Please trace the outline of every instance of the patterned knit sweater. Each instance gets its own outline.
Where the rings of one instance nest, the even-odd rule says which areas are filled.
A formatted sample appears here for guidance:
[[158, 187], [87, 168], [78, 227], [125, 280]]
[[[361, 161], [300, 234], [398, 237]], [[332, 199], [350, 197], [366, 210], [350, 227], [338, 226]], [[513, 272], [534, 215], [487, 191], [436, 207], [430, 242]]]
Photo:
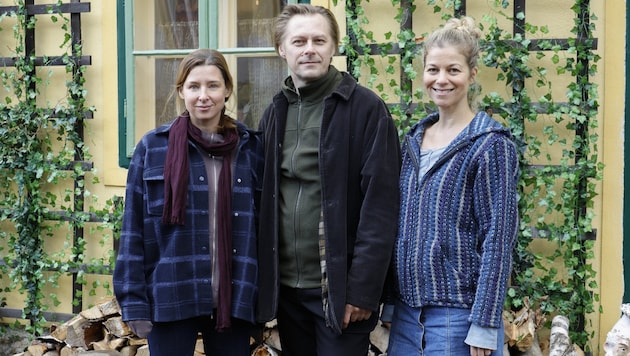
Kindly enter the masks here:
[[512, 262], [512, 254], [517, 235], [518, 224], [517, 195], [518, 161], [516, 149], [508, 130], [484, 112], [479, 112], [472, 121], [449, 145], [440, 157], [423, 177], [418, 174], [420, 151], [424, 129], [439, 120], [437, 113], [430, 115], [413, 127], [405, 137], [403, 145], [403, 165], [400, 178], [401, 204], [399, 227], [394, 256], [397, 285], [401, 300], [413, 307], [432, 306], [444, 306], [471, 309], [470, 322], [483, 327], [499, 327], [504, 299]]

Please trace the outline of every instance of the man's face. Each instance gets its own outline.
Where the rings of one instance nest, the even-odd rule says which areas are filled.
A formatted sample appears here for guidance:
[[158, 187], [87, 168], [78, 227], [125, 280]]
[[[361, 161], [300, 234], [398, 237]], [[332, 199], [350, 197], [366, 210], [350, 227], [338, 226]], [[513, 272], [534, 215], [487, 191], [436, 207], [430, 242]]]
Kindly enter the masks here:
[[290, 70], [295, 87], [299, 88], [324, 76], [327, 72], [333, 56], [336, 51], [336, 45], [332, 39], [330, 26], [324, 16], [317, 14], [312, 15], [297, 15], [292, 17], [287, 24], [286, 34], [278, 48], [279, 55], [285, 59]]

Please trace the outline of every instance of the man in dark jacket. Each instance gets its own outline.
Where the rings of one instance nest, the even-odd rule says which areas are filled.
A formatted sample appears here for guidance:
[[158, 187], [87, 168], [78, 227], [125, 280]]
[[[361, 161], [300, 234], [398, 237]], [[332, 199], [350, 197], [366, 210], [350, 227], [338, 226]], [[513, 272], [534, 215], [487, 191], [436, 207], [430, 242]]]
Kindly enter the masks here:
[[370, 90], [360, 86], [349, 74], [340, 72], [330, 64], [339, 44], [339, 29], [333, 13], [322, 7], [303, 4], [286, 6], [278, 18], [275, 37], [275, 49], [288, 65], [291, 73], [261, 119], [260, 128], [264, 132], [265, 160], [259, 242], [259, 315], [261, 322], [277, 316], [283, 355], [366, 355], [369, 344], [369, 334], [376, 325], [380, 299], [395, 237], [399, 205], [399, 189], [400, 147], [396, 128], [384, 102]]

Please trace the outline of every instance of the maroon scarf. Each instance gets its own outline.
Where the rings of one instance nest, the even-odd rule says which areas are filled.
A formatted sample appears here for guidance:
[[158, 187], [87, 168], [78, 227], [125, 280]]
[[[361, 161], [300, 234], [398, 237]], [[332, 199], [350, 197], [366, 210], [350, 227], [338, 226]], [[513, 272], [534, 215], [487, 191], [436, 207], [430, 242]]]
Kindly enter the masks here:
[[188, 112], [184, 112], [173, 123], [170, 130], [164, 172], [165, 196], [163, 216], [163, 224], [171, 224], [184, 225], [188, 188], [189, 169], [188, 150], [188, 140], [191, 140], [209, 154], [224, 157], [218, 184], [217, 229], [219, 274], [220, 274], [217, 319], [216, 329], [220, 332], [230, 328], [231, 310], [231, 252], [232, 248], [231, 189], [232, 173], [231, 164], [232, 154], [238, 143], [238, 135], [236, 129], [224, 130], [224, 142], [218, 143], [207, 143], [202, 136], [201, 130], [192, 124]]

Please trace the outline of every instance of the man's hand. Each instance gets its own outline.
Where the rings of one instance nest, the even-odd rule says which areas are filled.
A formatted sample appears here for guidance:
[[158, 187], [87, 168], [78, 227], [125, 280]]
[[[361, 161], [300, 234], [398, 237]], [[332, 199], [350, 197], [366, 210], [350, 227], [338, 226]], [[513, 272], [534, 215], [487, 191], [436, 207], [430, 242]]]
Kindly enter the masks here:
[[373, 311], [366, 309], [360, 308], [350, 304], [346, 304], [345, 309], [345, 313], [343, 323], [343, 329], [347, 328], [350, 322], [355, 322], [369, 319]]

